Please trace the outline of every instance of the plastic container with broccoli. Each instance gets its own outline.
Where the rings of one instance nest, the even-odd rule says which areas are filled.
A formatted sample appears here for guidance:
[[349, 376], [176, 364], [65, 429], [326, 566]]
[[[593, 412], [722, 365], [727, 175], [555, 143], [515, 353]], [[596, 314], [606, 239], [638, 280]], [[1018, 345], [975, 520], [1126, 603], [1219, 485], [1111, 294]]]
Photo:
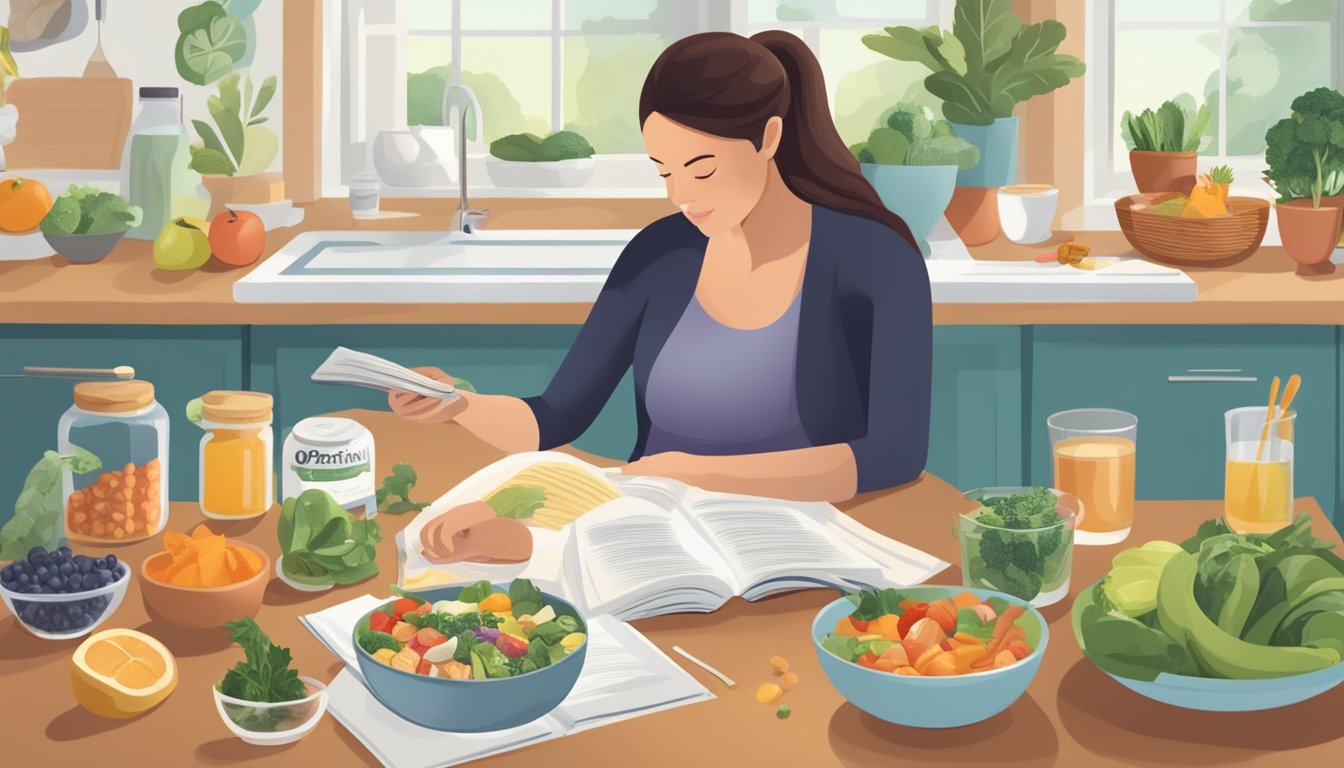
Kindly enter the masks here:
[[966, 493], [964, 497], [982, 506], [959, 516], [956, 531], [961, 547], [964, 586], [1002, 591], [1028, 601], [1034, 606], [1043, 607], [1059, 601], [1068, 594], [1075, 529], [1085, 513], [1081, 501], [1073, 495], [1042, 487], [996, 487], [977, 489]]
[[511, 134], [497, 139], [490, 144], [490, 156], [486, 161], [487, 174], [497, 187], [570, 187], [581, 186], [589, 180], [595, 168], [593, 147], [581, 134], [561, 129], [544, 137], [529, 133]]

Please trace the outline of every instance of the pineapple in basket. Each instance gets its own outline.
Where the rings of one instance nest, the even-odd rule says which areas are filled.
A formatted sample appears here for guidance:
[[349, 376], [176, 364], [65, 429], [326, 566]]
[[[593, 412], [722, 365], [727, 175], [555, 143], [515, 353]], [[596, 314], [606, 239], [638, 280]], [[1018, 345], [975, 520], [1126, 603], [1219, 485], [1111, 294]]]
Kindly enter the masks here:
[[1226, 215], [1228, 211], [1226, 201], [1230, 185], [1234, 179], [1230, 166], [1215, 166], [1211, 171], [1200, 175], [1196, 186], [1192, 189], [1188, 204], [1182, 213], [1182, 217], [1202, 218]]

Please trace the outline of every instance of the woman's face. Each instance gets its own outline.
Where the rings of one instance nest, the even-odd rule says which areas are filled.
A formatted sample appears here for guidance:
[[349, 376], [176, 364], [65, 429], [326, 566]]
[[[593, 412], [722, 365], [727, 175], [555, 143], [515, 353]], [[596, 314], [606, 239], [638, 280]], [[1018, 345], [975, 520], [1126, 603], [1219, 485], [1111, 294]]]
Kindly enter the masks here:
[[779, 121], [773, 117], [767, 127], [760, 151], [748, 140], [719, 137], [692, 129], [655, 112], [646, 119], [643, 128], [643, 136], [649, 155], [666, 186], [667, 196], [707, 238], [722, 234], [739, 226], [756, 206], [766, 186], [770, 166], [778, 143]]

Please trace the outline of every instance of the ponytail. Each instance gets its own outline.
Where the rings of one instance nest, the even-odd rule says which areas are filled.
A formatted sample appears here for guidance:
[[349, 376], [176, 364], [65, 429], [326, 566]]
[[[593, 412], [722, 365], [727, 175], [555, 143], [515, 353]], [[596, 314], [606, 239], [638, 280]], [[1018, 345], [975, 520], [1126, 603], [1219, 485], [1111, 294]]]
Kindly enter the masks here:
[[854, 214], [879, 222], [895, 231], [918, 251], [916, 242], [903, 218], [888, 210], [860, 171], [859, 164], [840, 137], [831, 118], [821, 66], [803, 41], [790, 33], [771, 30], [747, 38], [731, 33], [711, 32], [688, 36], [668, 47], [656, 60], [644, 83], [639, 106], [641, 126], [654, 111], [676, 122], [712, 135], [749, 140], [760, 149], [766, 121], [775, 115], [783, 118], [782, 138], [774, 159], [784, 183], [796, 196], [812, 204]]

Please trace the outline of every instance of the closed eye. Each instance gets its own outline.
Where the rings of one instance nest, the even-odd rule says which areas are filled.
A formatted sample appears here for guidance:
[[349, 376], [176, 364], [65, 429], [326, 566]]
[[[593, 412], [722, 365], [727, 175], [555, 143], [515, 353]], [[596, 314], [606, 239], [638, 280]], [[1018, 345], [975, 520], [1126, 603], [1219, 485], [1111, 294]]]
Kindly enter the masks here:
[[695, 176], [696, 179], [701, 180], [707, 179], [714, 175], [717, 170], [717, 168], [702, 176]]

